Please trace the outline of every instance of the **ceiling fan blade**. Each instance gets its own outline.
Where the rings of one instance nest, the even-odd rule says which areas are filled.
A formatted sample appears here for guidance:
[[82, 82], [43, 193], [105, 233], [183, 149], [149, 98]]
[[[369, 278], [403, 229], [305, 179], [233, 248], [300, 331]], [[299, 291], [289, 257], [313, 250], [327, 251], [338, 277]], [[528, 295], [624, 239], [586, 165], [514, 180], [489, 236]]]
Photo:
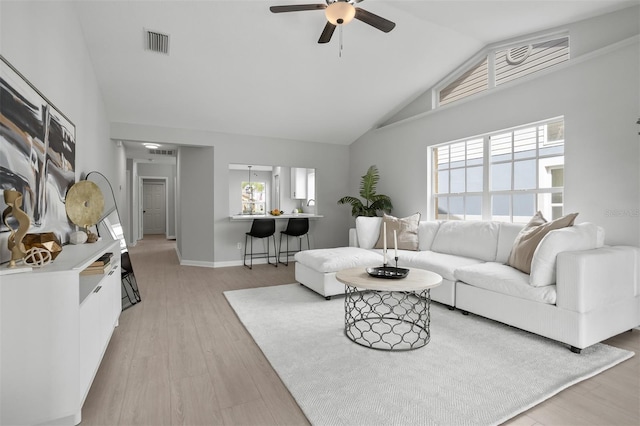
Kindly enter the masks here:
[[372, 13], [358, 7], [356, 7], [355, 19], [357, 19], [374, 27], [384, 32], [388, 33], [395, 27], [395, 23]]
[[327, 22], [321, 35], [318, 41], [318, 43], [327, 43], [330, 41], [335, 29], [337, 27], [329, 22]]
[[319, 10], [326, 9], [327, 5], [325, 4], [304, 4], [300, 5], [294, 5], [272, 6], [270, 7], [270, 11], [273, 13], [294, 12], [296, 11]]

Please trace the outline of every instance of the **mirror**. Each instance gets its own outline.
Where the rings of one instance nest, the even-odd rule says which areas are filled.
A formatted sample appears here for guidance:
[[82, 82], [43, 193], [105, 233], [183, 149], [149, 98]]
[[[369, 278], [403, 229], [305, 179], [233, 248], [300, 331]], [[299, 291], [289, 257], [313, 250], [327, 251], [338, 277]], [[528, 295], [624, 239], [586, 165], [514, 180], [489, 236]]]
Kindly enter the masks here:
[[132, 306], [141, 301], [141, 299], [134, 272], [131, 262], [124, 232], [117, 208], [115, 197], [111, 184], [104, 175], [96, 171], [89, 172], [85, 179], [93, 182], [101, 189], [104, 199], [104, 211], [96, 226], [99, 237], [120, 241], [121, 261], [122, 299], [122, 309], [124, 310]]
[[291, 214], [294, 209], [300, 212], [316, 214], [316, 189], [315, 168], [240, 164], [229, 164], [229, 212], [231, 216], [240, 215], [263, 215], [274, 209], [278, 209]]

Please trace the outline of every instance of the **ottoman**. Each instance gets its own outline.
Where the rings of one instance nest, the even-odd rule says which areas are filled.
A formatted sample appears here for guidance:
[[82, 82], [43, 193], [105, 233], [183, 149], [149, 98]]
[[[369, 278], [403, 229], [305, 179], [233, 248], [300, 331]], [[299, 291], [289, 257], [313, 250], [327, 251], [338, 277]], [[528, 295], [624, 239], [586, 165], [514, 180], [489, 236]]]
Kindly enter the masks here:
[[336, 272], [347, 268], [378, 266], [382, 265], [383, 256], [376, 252], [356, 247], [338, 247], [340, 248], [319, 249], [302, 251], [295, 254], [295, 277], [298, 282], [323, 296], [328, 300], [334, 295], [345, 294], [345, 286], [335, 278]]

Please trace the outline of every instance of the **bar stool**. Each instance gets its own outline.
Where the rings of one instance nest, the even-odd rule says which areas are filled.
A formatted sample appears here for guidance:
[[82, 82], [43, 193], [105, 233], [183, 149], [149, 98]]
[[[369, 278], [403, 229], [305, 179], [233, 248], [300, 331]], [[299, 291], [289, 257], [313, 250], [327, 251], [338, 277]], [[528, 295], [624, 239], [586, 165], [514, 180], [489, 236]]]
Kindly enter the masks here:
[[[289, 251], [289, 237], [297, 237], [299, 240], [299, 251], [302, 251], [302, 237], [306, 235], [308, 248], [310, 249], [309, 237], [308, 233], [309, 229], [309, 218], [289, 218], [286, 229], [280, 232], [280, 249], [278, 255], [278, 262], [288, 266], [288, 259], [289, 253], [294, 253], [298, 251]], [[286, 237], [287, 250], [285, 251], [286, 257], [286, 262], [280, 262], [280, 256], [282, 253], [282, 238], [284, 234]]]
[[[252, 269], [252, 262], [254, 258], [267, 258], [267, 263], [277, 267], [278, 256], [275, 237], [275, 219], [254, 219], [252, 223], [251, 230], [245, 234], [245, 242], [243, 264], [251, 269]], [[267, 238], [267, 251], [265, 252], [253, 254], [253, 238], [258, 238], [262, 239]], [[268, 237], [273, 237], [274, 253], [275, 263], [271, 263], [270, 260], [269, 242]], [[250, 265], [246, 265], [247, 249], [247, 238], [251, 238], [250, 242], [251, 246], [250, 259]]]

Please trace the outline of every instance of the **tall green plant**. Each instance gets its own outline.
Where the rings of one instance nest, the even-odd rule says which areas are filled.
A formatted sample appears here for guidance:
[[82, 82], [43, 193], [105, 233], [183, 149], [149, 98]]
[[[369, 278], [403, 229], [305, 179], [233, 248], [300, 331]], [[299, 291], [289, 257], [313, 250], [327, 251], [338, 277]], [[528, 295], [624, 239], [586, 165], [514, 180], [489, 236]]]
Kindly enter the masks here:
[[378, 216], [378, 212], [382, 211], [389, 214], [393, 208], [391, 200], [389, 196], [381, 194], [376, 194], [376, 187], [380, 177], [378, 170], [376, 165], [371, 165], [362, 179], [360, 185], [360, 196], [365, 200], [363, 201], [356, 197], [350, 196], [343, 197], [336, 203], [341, 204], [350, 204], [352, 207], [352, 216], [356, 217], [361, 216], [366, 216], [371, 217]]

